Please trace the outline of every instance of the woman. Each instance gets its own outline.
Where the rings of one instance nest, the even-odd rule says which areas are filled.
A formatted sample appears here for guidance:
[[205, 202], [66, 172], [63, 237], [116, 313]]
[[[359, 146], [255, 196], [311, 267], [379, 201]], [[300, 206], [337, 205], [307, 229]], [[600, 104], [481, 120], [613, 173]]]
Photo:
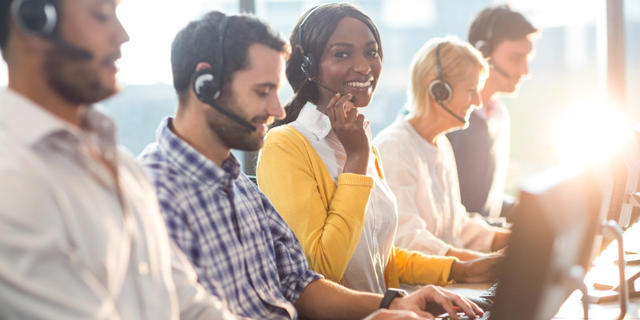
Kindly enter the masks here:
[[397, 121], [379, 133], [374, 142], [381, 154], [388, 184], [398, 199], [399, 211], [399, 222], [396, 244], [406, 248], [429, 254], [452, 256], [464, 260], [475, 259], [505, 247], [510, 232], [505, 229], [491, 227], [478, 217], [471, 218], [461, 202], [455, 161], [451, 146], [444, 134], [465, 128], [473, 107], [480, 105], [479, 91], [488, 71], [486, 63], [479, 52], [468, 44], [452, 38], [430, 40], [416, 54], [412, 63], [407, 108], [411, 112], [408, 116]]
[[301, 243], [311, 267], [328, 278], [355, 289], [381, 293], [390, 287], [398, 287], [400, 282], [412, 284], [445, 284], [451, 281], [486, 281], [489, 275], [481, 269], [488, 269], [492, 262], [484, 260], [468, 263], [461, 263], [451, 257], [434, 257], [393, 247], [397, 221], [395, 198], [385, 182], [376, 151], [370, 147], [370, 136], [367, 123], [357, 109], [368, 106], [380, 76], [382, 52], [379, 34], [371, 19], [350, 4], [326, 4], [311, 10], [298, 22], [290, 38], [293, 50], [286, 69], [288, 80], [297, 94], [286, 107], [287, 117], [278, 124], [286, 124], [270, 130], [258, 164], [258, 184], [293, 230]]

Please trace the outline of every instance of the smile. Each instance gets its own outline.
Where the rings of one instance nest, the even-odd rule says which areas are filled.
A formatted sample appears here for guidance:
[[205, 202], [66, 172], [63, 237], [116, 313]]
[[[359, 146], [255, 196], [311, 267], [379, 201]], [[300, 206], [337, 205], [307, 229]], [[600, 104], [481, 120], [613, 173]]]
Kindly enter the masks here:
[[364, 82], [352, 81], [346, 82], [346, 85], [347, 87], [362, 88], [370, 87], [372, 85], [373, 81], [373, 79], [369, 79], [369, 80]]

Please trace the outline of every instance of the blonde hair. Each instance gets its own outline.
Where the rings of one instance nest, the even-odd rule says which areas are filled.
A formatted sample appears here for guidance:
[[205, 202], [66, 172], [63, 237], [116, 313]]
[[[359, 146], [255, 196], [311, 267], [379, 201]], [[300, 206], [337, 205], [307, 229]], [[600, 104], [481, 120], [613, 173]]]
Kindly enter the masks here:
[[478, 86], [482, 85], [488, 75], [489, 68], [485, 60], [480, 52], [469, 44], [460, 40], [455, 37], [450, 36], [445, 38], [435, 38], [428, 41], [417, 51], [412, 60], [410, 72], [409, 86], [407, 92], [407, 105], [405, 106], [412, 114], [421, 116], [428, 114], [431, 107], [429, 88], [431, 82], [439, 78], [436, 59], [436, 48], [440, 45], [439, 51], [440, 63], [445, 81], [453, 87], [455, 83], [472, 76], [477, 72], [480, 74]]

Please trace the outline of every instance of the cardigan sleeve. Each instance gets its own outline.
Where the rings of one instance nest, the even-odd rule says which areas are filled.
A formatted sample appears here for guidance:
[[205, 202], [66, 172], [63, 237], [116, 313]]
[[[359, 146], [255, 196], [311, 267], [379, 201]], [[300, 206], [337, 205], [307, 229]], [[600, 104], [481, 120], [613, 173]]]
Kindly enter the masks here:
[[395, 255], [395, 260], [398, 271], [399, 281], [403, 283], [412, 284], [434, 284], [443, 286], [454, 282], [449, 279], [453, 262], [458, 260], [454, 257], [438, 256], [425, 255], [419, 252], [399, 248], [395, 247], [393, 252]]
[[318, 179], [322, 179], [321, 161], [313, 149], [302, 141], [303, 137], [296, 137], [282, 130], [272, 130], [268, 135], [260, 156], [257, 170], [258, 184], [282, 217], [293, 230], [302, 246], [311, 268], [333, 281], [340, 282], [359, 241], [364, 222], [366, 206], [373, 186], [373, 178], [349, 173], [339, 175], [337, 185], [330, 188]]

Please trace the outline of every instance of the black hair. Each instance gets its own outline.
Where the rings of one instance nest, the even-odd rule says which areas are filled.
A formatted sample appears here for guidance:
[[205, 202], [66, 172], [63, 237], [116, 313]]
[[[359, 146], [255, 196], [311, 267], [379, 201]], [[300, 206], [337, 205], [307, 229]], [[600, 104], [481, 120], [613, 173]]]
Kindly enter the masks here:
[[4, 51], [7, 41], [8, 42], [10, 13], [9, 14], [10, 7], [12, 0], [0, 0], [0, 50]]
[[468, 34], [468, 42], [477, 47], [480, 41], [485, 42], [484, 47], [481, 51], [485, 57], [489, 57], [497, 45], [504, 40], [518, 40], [526, 38], [530, 35], [540, 31], [530, 23], [521, 13], [514, 11], [507, 5], [499, 5], [485, 8], [477, 14], [470, 26]]
[[[356, 7], [348, 3], [333, 3], [323, 5], [309, 10], [299, 19], [290, 36], [290, 41], [293, 51], [286, 65], [286, 72], [287, 78], [295, 93], [294, 97], [285, 106], [286, 118], [274, 122], [273, 127], [292, 122], [297, 118], [303, 106], [309, 101], [317, 103], [319, 96], [319, 90], [315, 83], [308, 81], [306, 76], [300, 68], [303, 61], [303, 53], [312, 57], [314, 62], [314, 68], [318, 68], [321, 56], [329, 39], [342, 19], [346, 17], [352, 17], [364, 23], [371, 31], [378, 45], [380, 58], [382, 58], [382, 46], [379, 32], [371, 18]], [[305, 20], [307, 16], [301, 35], [301, 23]], [[318, 70], [314, 70], [316, 75]]]
[[[219, 36], [219, 24], [225, 16], [223, 12], [213, 11], [206, 14], [201, 18], [191, 22], [178, 33], [173, 41], [171, 49], [171, 61], [174, 87], [181, 102], [186, 98], [186, 94], [191, 88], [192, 77], [199, 62], [206, 62], [214, 66], [215, 50], [220, 50], [218, 42]], [[256, 43], [265, 45], [279, 52], [286, 53], [288, 49], [286, 41], [282, 38], [265, 23], [254, 16], [246, 14], [229, 16], [224, 40], [223, 57], [224, 64], [222, 73], [218, 70], [214, 71], [218, 76], [222, 75], [222, 91], [224, 97], [226, 84], [229, 84], [235, 72], [248, 67], [247, 59], [249, 47]]]

